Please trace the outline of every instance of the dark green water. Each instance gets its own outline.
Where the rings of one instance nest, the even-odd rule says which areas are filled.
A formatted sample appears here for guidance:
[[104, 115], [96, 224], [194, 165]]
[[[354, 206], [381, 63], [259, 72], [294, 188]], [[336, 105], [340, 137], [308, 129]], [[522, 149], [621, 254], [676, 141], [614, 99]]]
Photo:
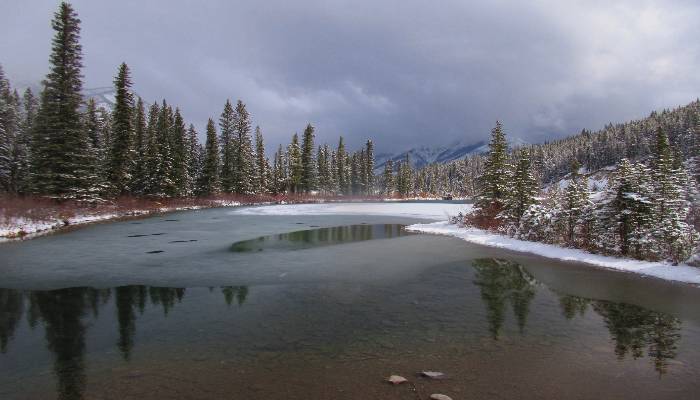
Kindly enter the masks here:
[[[450, 238], [406, 233], [400, 226], [412, 220], [388, 217], [315, 216], [249, 217], [222, 210], [208, 210], [140, 221], [98, 225], [74, 232], [0, 247], [0, 399], [156, 398], [364, 399], [368, 398], [411, 399], [441, 392], [455, 398], [578, 398], [693, 399], [700, 389], [700, 318], [697, 288], [475, 246]], [[382, 378], [395, 373], [410, 378], [419, 392], [382, 383]], [[420, 369], [446, 372], [447, 380], [431, 381], [414, 376]]]
[[235, 252], [248, 252], [276, 250], [286, 251], [307, 249], [316, 247], [337, 245], [368, 240], [385, 239], [413, 234], [404, 230], [404, 225], [396, 224], [380, 224], [376, 225], [360, 224], [361, 225], [340, 226], [302, 230], [274, 235], [264, 236], [254, 239], [235, 242], [230, 249]]

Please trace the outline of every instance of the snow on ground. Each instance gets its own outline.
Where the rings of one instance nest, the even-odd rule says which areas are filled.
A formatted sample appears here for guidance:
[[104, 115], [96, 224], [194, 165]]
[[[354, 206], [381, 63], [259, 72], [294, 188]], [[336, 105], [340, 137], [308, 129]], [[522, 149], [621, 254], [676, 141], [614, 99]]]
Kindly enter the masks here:
[[406, 227], [411, 231], [453, 236], [475, 244], [535, 254], [550, 258], [590, 264], [609, 269], [637, 273], [643, 275], [674, 281], [700, 285], [700, 268], [684, 265], [675, 266], [665, 263], [642, 261], [591, 254], [582, 250], [566, 248], [542, 243], [519, 240], [473, 228], [464, 228], [445, 222], [436, 222], [427, 224], [417, 224]]
[[405, 203], [390, 202], [386, 203], [331, 203], [309, 204], [281, 205], [242, 208], [231, 212], [243, 215], [373, 215], [407, 217], [430, 220], [447, 220], [448, 216], [471, 210], [471, 204], [460, 204], [436, 202], [414, 203]]

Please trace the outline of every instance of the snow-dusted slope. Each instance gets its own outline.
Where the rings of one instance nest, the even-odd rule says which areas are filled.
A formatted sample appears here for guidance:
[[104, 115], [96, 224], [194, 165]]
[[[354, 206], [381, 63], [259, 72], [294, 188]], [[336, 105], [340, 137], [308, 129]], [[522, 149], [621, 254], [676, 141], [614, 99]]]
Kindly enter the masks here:
[[[399, 153], [380, 153], [375, 155], [375, 173], [380, 173], [384, 168], [387, 161], [391, 159], [394, 163], [404, 160], [407, 154], [411, 163], [414, 168], [420, 168], [432, 163], [446, 163], [463, 158], [471, 154], [476, 154], [488, 152], [488, 143], [484, 141], [473, 142], [469, 142], [465, 140], [460, 140], [445, 146], [431, 147], [425, 146], [413, 148]], [[509, 137], [508, 140], [510, 148], [521, 146], [527, 144], [523, 139]]]
[[84, 89], [83, 93], [85, 98], [85, 99], [92, 98], [95, 100], [97, 108], [103, 108], [108, 111], [112, 111], [115, 103], [115, 97], [116, 93], [113, 87], [101, 87], [99, 88]]

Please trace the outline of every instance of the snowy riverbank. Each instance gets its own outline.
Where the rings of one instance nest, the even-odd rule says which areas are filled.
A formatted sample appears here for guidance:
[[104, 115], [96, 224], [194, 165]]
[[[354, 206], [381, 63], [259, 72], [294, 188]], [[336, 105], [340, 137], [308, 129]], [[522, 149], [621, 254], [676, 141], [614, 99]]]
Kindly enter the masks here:
[[667, 280], [700, 285], [700, 268], [684, 265], [675, 266], [667, 263], [640, 261], [631, 259], [611, 257], [594, 254], [577, 249], [571, 249], [542, 243], [519, 240], [473, 228], [462, 228], [446, 222], [436, 222], [424, 224], [417, 224], [406, 227], [410, 231], [452, 236], [475, 244], [540, 255], [549, 258], [589, 264], [604, 268], [634, 273]]
[[40, 219], [35, 219], [24, 216], [5, 218], [0, 221], [0, 242], [21, 239], [28, 239], [64, 228], [126, 218], [143, 217], [156, 214], [216, 207], [233, 207], [240, 206], [241, 202], [231, 201], [219, 201], [211, 205], [203, 206], [199, 205], [170, 207], [163, 207], [152, 209], [140, 209], [105, 211], [78, 211], [69, 216], [57, 214], [44, 217]]
[[348, 203], [280, 205], [243, 208], [231, 211], [238, 214], [255, 215], [376, 215], [408, 217], [439, 222], [409, 225], [407, 229], [416, 232], [452, 236], [472, 243], [514, 251], [536, 254], [549, 258], [582, 263], [604, 268], [634, 273], [667, 280], [700, 285], [700, 268], [684, 265], [673, 266], [667, 263], [641, 261], [630, 259], [604, 256], [590, 253], [577, 249], [571, 249], [542, 243], [519, 240], [477, 229], [461, 227], [447, 223], [448, 216], [471, 210], [471, 205], [438, 202], [414, 203], [393, 203]]
[[470, 210], [471, 205], [439, 202], [427, 202], [417, 203], [385, 202], [383, 203], [337, 203], [280, 205], [243, 208], [231, 211], [238, 214], [251, 215], [363, 215], [407, 217], [434, 221], [447, 220], [449, 216]]

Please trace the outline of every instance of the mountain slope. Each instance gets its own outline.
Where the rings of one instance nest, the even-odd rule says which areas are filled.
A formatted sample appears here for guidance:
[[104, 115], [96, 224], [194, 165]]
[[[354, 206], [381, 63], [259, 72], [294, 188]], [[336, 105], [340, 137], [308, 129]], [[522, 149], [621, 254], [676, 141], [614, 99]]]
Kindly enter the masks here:
[[[443, 164], [458, 160], [472, 154], [480, 154], [488, 151], [488, 145], [485, 141], [469, 142], [463, 140], [454, 142], [446, 146], [432, 147], [425, 146], [413, 148], [399, 153], [380, 153], [375, 156], [375, 173], [382, 172], [387, 161], [391, 159], [395, 163], [404, 160], [407, 154], [409, 156], [409, 160], [414, 168], [421, 168], [427, 165], [436, 163]], [[509, 147], [519, 147], [528, 143], [519, 138], [508, 138]]]

